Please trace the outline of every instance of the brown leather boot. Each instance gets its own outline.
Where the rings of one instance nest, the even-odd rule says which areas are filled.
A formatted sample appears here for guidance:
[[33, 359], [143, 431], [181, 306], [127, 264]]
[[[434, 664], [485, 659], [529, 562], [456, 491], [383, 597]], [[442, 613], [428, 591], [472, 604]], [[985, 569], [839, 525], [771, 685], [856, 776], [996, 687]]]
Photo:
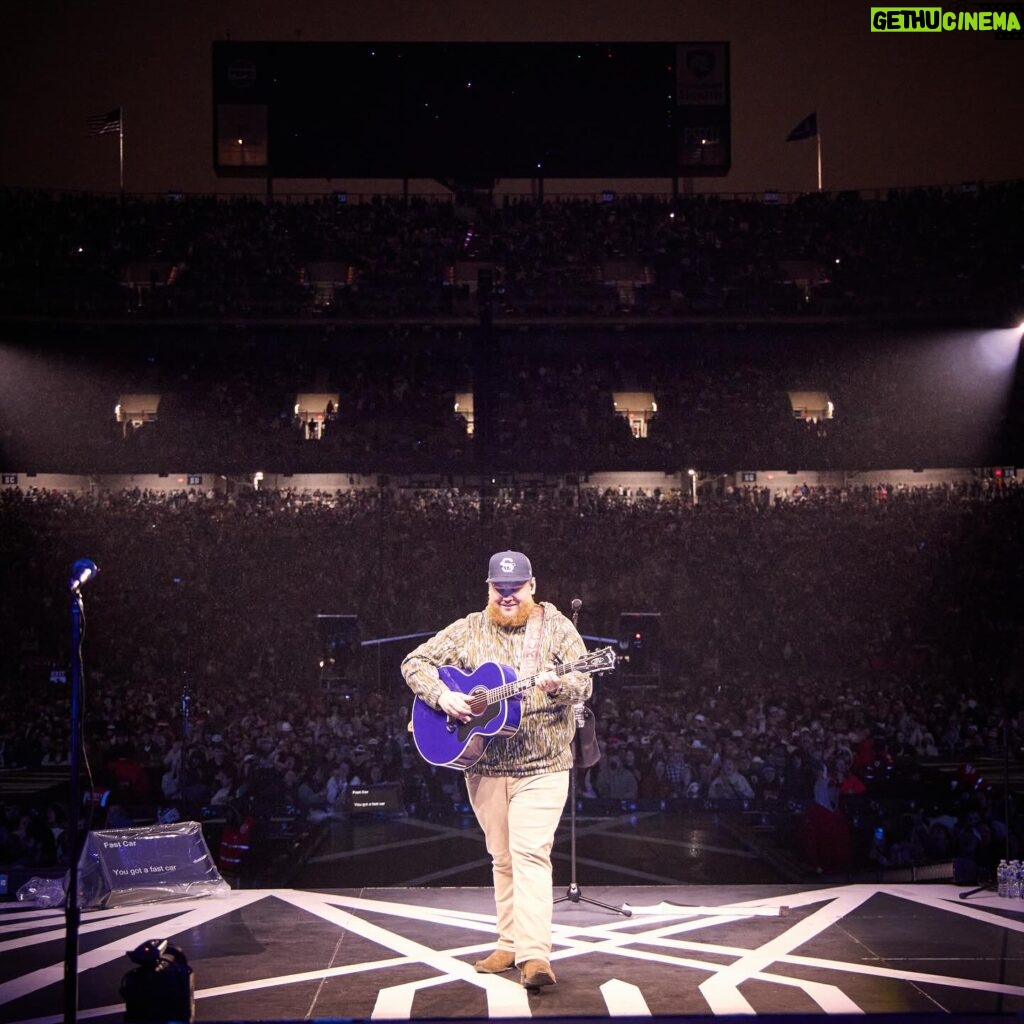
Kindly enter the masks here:
[[494, 951], [485, 958], [474, 963], [474, 970], [479, 973], [492, 974], [502, 973], [511, 969], [515, 966], [515, 957], [513, 952], [498, 949]]
[[556, 978], [552, 968], [547, 961], [539, 959], [533, 959], [525, 962], [521, 967], [521, 984], [528, 988], [537, 988], [556, 984]]

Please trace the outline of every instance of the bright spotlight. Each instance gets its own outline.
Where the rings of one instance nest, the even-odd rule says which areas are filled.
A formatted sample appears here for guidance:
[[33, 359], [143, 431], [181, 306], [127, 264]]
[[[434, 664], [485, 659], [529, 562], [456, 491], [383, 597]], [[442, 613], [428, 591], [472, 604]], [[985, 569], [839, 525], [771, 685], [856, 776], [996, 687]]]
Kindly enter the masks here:
[[986, 331], [979, 334], [976, 343], [976, 350], [981, 368], [992, 373], [1012, 372], [1016, 364], [1021, 344], [1021, 327], [1017, 328]]

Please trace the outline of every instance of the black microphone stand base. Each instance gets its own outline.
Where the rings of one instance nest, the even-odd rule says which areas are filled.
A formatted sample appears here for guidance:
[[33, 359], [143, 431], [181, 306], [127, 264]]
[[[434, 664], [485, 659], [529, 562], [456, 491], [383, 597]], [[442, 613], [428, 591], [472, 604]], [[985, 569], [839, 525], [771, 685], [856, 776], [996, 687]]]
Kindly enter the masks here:
[[604, 909], [628, 917], [632, 917], [632, 911], [622, 906], [617, 907], [594, 899], [583, 896], [579, 886], [574, 882], [568, 886], [565, 896], [554, 899], [554, 905], [565, 902], [570, 902], [575, 904], [584, 903]]
[[996, 892], [997, 890], [995, 886], [991, 884], [984, 884], [958, 894], [959, 899], [964, 900], [983, 892]]

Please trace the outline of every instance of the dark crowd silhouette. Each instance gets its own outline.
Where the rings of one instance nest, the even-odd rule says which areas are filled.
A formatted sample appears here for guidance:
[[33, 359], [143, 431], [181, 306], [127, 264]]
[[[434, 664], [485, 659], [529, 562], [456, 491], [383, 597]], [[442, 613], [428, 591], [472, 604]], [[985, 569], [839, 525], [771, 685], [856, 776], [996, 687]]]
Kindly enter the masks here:
[[[1021, 539], [1019, 318], [1022, 182], [855, 194], [504, 199], [294, 199], [104, 196], [2, 190], [0, 393], [0, 771], [26, 774], [66, 768], [69, 744], [67, 567], [86, 554], [102, 567], [88, 594], [86, 736], [92, 782], [88, 809], [31, 797], [9, 799], [0, 822], [0, 861], [27, 870], [60, 867], [69, 814], [94, 827], [193, 816], [236, 830], [275, 820], [317, 826], [347, 819], [353, 786], [392, 786], [408, 814], [447, 815], [466, 805], [460, 775], [422, 764], [409, 741], [410, 698], [396, 669], [415, 637], [484, 603], [481, 566], [494, 549], [529, 551], [542, 595], [564, 608], [581, 597], [584, 634], [618, 645], [623, 661], [593, 697], [604, 758], [579, 777], [579, 800], [594, 813], [720, 813], [773, 841], [807, 875], [902, 870], [951, 861], [962, 878], [990, 877], [1001, 856], [1023, 854], [1024, 818], [992, 769], [1021, 752]], [[598, 474], [640, 470], [657, 484], [597, 485]], [[317, 615], [353, 615], [347, 635], [325, 639]], [[645, 613], [654, 627], [637, 642], [622, 614]], [[130, 479], [157, 474], [183, 483], [158, 493]], [[948, 470], [945, 482], [913, 486], [911, 470]], [[37, 474], [75, 474], [79, 484], [36, 486]], [[303, 474], [330, 474], [330, 486], [294, 481]], [[640, 395], [640, 419], [615, 404]]]
[[0, 193], [0, 212], [12, 244], [0, 250], [0, 312], [102, 315], [391, 318], [407, 315], [454, 315], [474, 309], [479, 275], [462, 268], [484, 266], [501, 314], [509, 316], [730, 315], [962, 314], [969, 310], [986, 314], [1018, 302], [1022, 183], [1010, 183], [788, 196], [611, 196], [612, 202], [564, 197], [559, 200], [373, 197], [367, 202], [339, 202], [336, 195], [283, 200], [182, 195], [114, 197], [7, 190]]

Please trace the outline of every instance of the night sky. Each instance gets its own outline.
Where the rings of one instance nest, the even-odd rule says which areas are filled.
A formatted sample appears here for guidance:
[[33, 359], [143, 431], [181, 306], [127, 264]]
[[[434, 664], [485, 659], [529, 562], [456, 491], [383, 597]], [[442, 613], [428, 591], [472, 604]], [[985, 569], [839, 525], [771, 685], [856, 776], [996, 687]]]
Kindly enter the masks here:
[[[733, 163], [729, 176], [695, 180], [693, 191], [808, 191], [816, 186], [815, 142], [785, 143], [786, 134], [811, 111], [819, 112], [826, 190], [1004, 180], [1021, 176], [1024, 160], [1020, 131], [1024, 120], [1024, 40], [997, 41], [988, 33], [886, 35], [869, 32], [869, 2], [808, 0], [690, 2], [670, 0], [491, 3], [451, 0], [444, 5], [386, 0], [355, 2], [300, 0], [270, 5], [192, 0], [177, 3], [11, 0], [0, 9], [4, 48], [0, 157], [0, 185], [116, 191], [118, 181], [117, 136], [87, 137], [86, 118], [121, 105], [126, 113], [126, 183], [129, 191], [262, 192], [265, 182], [216, 178], [211, 155], [211, 44], [214, 40], [463, 41], [727, 41], [731, 44]], [[379, 183], [287, 180], [274, 182], [277, 194], [344, 187], [353, 192], [374, 190]], [[605, 185], [627, 190], [631, 182], [589, 182], [588, 192]], [[668, 182], [632, 182], [654, 191]], [[551, 182], [549, 192], [572, 189], [570, 184]], [[978, 3], [945, 8], [979, 9]]]

